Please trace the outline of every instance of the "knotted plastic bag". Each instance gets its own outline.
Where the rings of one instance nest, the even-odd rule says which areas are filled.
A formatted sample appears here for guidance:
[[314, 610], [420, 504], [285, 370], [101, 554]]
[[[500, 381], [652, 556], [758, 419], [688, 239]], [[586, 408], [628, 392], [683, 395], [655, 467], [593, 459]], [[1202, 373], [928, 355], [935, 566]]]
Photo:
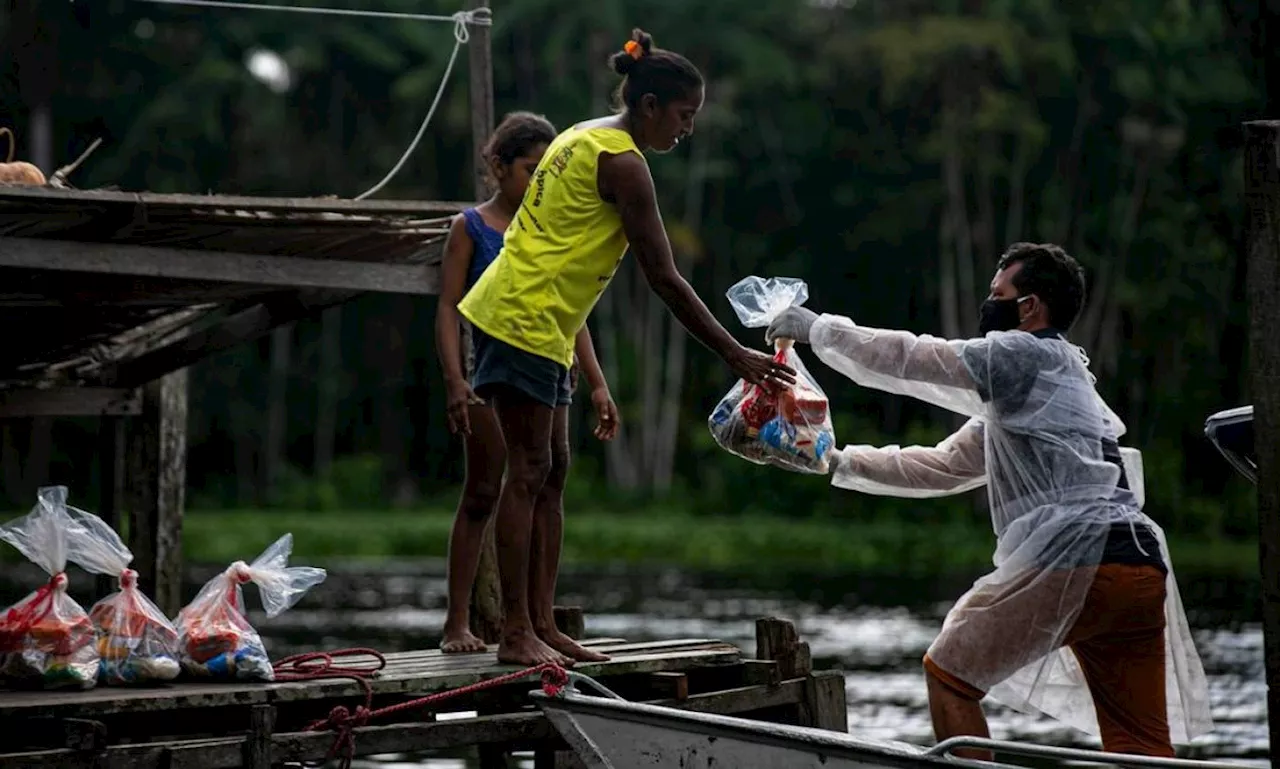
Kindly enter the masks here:
[[[716, 442], [727, 451], [757, 464], [766, 464], [802, 473], [825, 474], [830, 472], [830, 452], [835, 444], [827, 398], [803, 365], [790, 339], [777, 339], [775, 343], [775, 360], [789, 366], [797, 372], [795, 385], [775, 384], [753, 385], [741, 380], [723, 397], [708, 419], [708, 426]], [[752, 275], [732, 286], [727, 293], [730, 303], [743, 325], [750, 328], [764, 328], [787, 307], [802, 305], [809, 298], [805, 281], [793, 278], [760, 278]]]
[[137, 573], [129, 567], [133, 556], [114, 530], [98, 516], [72, 508], [69, 512], [76, 525], [70, 540], [69, 559], [91, 573], [117, 576], [119, 589], [96, 603], [88, 612], [97, 636], [101, 682], [114, 685], [155, 683], [173, 680], [179, 672], [177, 631], [156, 605], [137, 586]]
[[285, 534], [249, 565], [239, 560], [205, 584], [192, 602], [181, 611], [176, 622], [180, 637], [181, 664], [184, 671], [194, 677], [244, 681], [273, 681], [274, 673], [260, 636], [248, 622], [241, 585], [253, 581], [258, 587], [263, 607], [268, 618], [275, 617], [292, 606], [310, 589], [327, 578], [325, 570], [311, 567], [291, 567], [287, 566], [292, 547], [292, 534]]
[[60, 486], [39, 488], [37, 503], [28, 514], [0, 525], [0, 537], [51, 576], [48, 582], [0, 614], [0, 682], [12, 687], [29, 688], [92, 688], [98, 679], [99, 660], [92, 623], [83, 608], [67, 594], [66, 566], [70, 545], [76, 526], [66, 508], [67, 488]]

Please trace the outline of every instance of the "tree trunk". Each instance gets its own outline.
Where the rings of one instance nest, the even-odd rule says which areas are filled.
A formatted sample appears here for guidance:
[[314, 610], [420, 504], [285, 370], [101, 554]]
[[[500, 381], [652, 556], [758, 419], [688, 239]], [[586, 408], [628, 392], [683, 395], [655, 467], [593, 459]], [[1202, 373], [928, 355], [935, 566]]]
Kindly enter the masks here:
[[288, 385], [293, 324], [286, 324], [273, 330], [270, 337], [270, 361], [268, 377], [268, 400], [266, 433], [262, 457], [262, 489], [266, 499], [274, 501], [279, 490], [278, 486], [285, 461], [288, 420]]
[[339, 378], [341, 370], [341, 338], [342, 322], [341, 307], [334, 307], [322, 313], [317, 380], [317, 411], [314, 432], [314, 473], [317, 478], [326, 478], [329, 474], [334, 456], [336, 441], [337, 412], [339, 404]]

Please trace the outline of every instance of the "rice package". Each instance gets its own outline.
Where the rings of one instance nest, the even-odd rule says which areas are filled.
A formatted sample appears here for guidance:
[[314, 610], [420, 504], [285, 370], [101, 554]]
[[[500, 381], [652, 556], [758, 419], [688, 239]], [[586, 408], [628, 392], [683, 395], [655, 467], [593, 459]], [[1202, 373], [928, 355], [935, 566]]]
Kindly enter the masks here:
[[175, 679], [179, 673], [178, 634], [172, 623], [137, 586], [137, 573], [129, 567], [133, 556], [114, 530], [98, 516], [71, 508], [70, 513], [76, 525], [70, 543], [70, 559], [90, 573], [118, 576], [118, 590], [97, 602], [88, 612], [96, 633], [102, 683], [116, 685], [161, 683]]
[[181, 611], [176, 622], [179, 635], [181, 669], [192, 677], [232, 681], [273, 681], [274, 672], [260, 636], [250, 624], [246, 616], [242, 585], [251, 582], [258, 586], [263, 607], [268, 618], [275, 617], [292, 606], [310, 589], [327, 578], [325, 570], [311, 567], [291, 567], [287, 566], [292, 547], [292, 534], [285, 534], [249, 565], [239, 560], [205, 584], [192, 602]]
[[93, 626], [87, 613], [67, 592], [66, 564], [75, 525], [66, 508], [67, 488], [60, 486], [39, 488], [37, 503], [28, 514], [0, 525], [0, 540], [6, 541], [50, 575], [48, 582], [0, 614], [0, 683], [11, 687], [48, 689], [67, 688], [88, 689], [95, 685], [98, 677], [99, 659]]
[[[775, 360], [796, 370], [796, 382], [792, 385], [777, 384], [753, 385], [741, 380], [723, 397], [708, 419], [708, 426], [716, 442], [729, 452], [758, 464], [767, 464], [802, 473], [825, 474], [830, 473], [830, 452], [835, 445], [827, 398], [802, 363], [791, 340], [779, 339], [775, 343]], [[787, 307], [801, 305], [808, 297], [807, 285], [801, 280], [790, 278], [762, 279], [752, 275], [731, 287], [727, 295], [738, 317], [746, 327], [764, 328]]]

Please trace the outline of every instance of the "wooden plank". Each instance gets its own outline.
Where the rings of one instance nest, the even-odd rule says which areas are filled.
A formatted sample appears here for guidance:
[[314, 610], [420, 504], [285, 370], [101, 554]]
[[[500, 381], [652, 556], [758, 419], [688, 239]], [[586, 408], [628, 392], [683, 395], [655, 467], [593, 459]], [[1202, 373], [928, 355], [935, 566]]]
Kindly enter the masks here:
[[1280, 450], [1280, 334], [1275, 333], [1280, 327], [1280, 155], [1280, 120], [1245, 123], [1245, 174], [1247, 287], [1250, 310], [1251, 387], [1254, 400], [1255, 451], [1258, 470], [1256, 484], [1259, 536], [1259, 563], [1262, 587], [1265, 673], [1271, 746], [1280, 745]]
[[[368, 755], [433, 750], [469, 745], [554, 743], [558, 738], [553, 728], [540, 713], [529, 712], [435, 722], [367, 726], [354, 729], [356, 755]], [[68, 769], [79, 766], [109, 769], [144, 769], [149, 767], [173, 769], [237, 769], [243, 765], [248, 737], [234, 737], [223, 739], [134, 744], [110, 746], [97, 757], [68, 750], [52, 750], [0, 756], [0, 766], [28, 769]], [[326, 731], [285, 733], [272, 735], [270, 754], [272, 763], [315, 761], [325, 758], [333, 744], [334, 734]]]
[[132, 388], [80, 387], [59, 387], [47, 389], [30, 389], [0, 390], [0, 418], [23, 418], [39, 416], [73, 417], [78, 416], [119, 416], [141, 414], [141, 395]]
[[0, 203], [8, 199], [50, 203], [81, 202], [155, 208], [173, 208], [202, 210], [235, 209], [282, 213], [335, 213], [370, 216], [382, 214], [416, 215], [426, 217], [457, 214], [475, 203], [443, 201], [367, 199], [262, 197], [227, 195], [202, 195], [100, 190], [65, 190], [42, 187], [0, 187]]
[[[354, 729], [356, 755], [415, 752], [472, 745], [500, 745], [507, 749], [536, 747], [562, 751], [565, 746], [540, 712], [524, 712], [429, 722], [410, 722], [365, 726]], [[95, 766], [110, 769], [145, 769], [149, 767], [176, 769], [228, 769], [241, 766], [251, 751], [260, 756], [264, 747], [248, 747], [256, 738], [251, 734], [245, 736], [109, 746], [96, 756], [69, 750], [50, 750], [0, 755], [0, 766], [45, 769]], [[804, 696], [805, 679], [791, 679], [776, 687], [748, 687], [691, 696], [686, 701], [654, 700], [650, 702], [698, 712], [734, 714], [747, 713], [800, 703]], [[271, 736], [270, 759], [272, 763], [315, 761], [324, 758], [333, 744], [333, 731], [280, 733]]]
[[188, 376], [185, 368], [143, 387], [143, 415], [134, 418], [127, 435], [127, 494], [130, 512], [129, 547], [135, 557], [131, 567], [138, 573], [138, 588], [152, 597], [165, 616], [174, 617], [181, 608], [182, 568], [181, 536], [185, 480]]
[[650, 676], [655, 691], [661, 692], [663, 697], [677, 701], [686, 700], [689, 696], [689, 688], [688, 677], [686, 673], [677, 671], [657, 672]]
[[805, 682], [804, 691], [804, 701], [807, 725], [817, 728], [847, 733], [848, 729], [848, 717], [845, 681], [843, 673], [839, 671], [819, 671], [810, 675]]
[[318, 288], [431, 296], [439, 292], [434, 273], [424, 264], [366, 262], [208, 251], [115, 243], [94, 243], [64, 240], [11, 237], [0, 237], [0, 266], [52, 271], [171, 278], [287, 288]]
[[[623, 639], [590, 639], [580, 642], [584, 645], [614, 656], [653, 651], [700, 650], [710, 648], [722, 648], [726, 646], [724, 642], [711, 639], [677, 639], [643, 642], [628, 642]], [[405, 661], [440, 660], [452, 667], [466, 666], [487, 667], [494, 665], [497, 645], [489, 645], [485, 652], [457, 654], [444, 654], [440, 649], [432, 649], [397, 652], [385, 655], [389, 668]], [[362, 658], [352, 658], [356, 664], [362, 664]]]
[[[263, 684], [181, 684], [149, 689], [97, 688], [83, 692], [0, 692], [0, 717], [13, 715], [26, 717], [106, 714], [130, 712], [142, 713], [178, 709], [191, 709], [309, 701], [330, 698], [354, 698], [363, 696], [363, 688], [353, 681], [345, 679], [327, 679], [315, 681]], [[693, 652], [658, 653], [632, 656], [621, 661], [578, 665], [575, 669], [593, 677], [685, 670], [699, 666], [732, 664], [741, 661], [741, 651], [727, 644], [722, 647]], [[452, 671], [430, 676], [389, 674], [371, 680], [370, 684], [376, 694], [423, 694], [457, 688], [513, 672], [513, 668], [493, 666], [487, 669]], [[529, 688], [534, 679], [509, 685]]]
[[696, 712], [728, 714], [738, 714], [778, 707], [800, 705], [804, 700], [805, 679], [791, 679], [781, 683], [778, 687], [749, 686], [693, 695], [682, 701], [673, 699], [651, 700], [651, 704], [663, 705]]
[[357, 293], [309, 290], [280, 295], [236, 313], [209, 328], [188, 334], [134, 358], [103, 367], [95, 376], [97, 382], [117, 386], [138, 386], [185, 367], [220, 352], [264, 336], [279, 326], [302, 319], [354, 298]]

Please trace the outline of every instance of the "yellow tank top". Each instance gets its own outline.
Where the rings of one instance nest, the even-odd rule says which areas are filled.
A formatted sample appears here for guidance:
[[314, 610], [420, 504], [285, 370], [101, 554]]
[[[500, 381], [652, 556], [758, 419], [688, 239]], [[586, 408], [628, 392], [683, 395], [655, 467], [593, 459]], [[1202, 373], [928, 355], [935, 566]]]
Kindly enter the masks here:
[[458, 309], [475, 327], [500, 341], [570, 367], [573, 363], [575, 337], [618, 268], [628, 246], [617, 207], [600, 198], [597, 179], [598, 160], [602, 153], [621, 154], [632, 150], [643, 157], [630, 134], [617, 128], [575, 126], [555, 137], [538, 166], [513, 223], [505, 233], [502, 250], [460, 302]]

